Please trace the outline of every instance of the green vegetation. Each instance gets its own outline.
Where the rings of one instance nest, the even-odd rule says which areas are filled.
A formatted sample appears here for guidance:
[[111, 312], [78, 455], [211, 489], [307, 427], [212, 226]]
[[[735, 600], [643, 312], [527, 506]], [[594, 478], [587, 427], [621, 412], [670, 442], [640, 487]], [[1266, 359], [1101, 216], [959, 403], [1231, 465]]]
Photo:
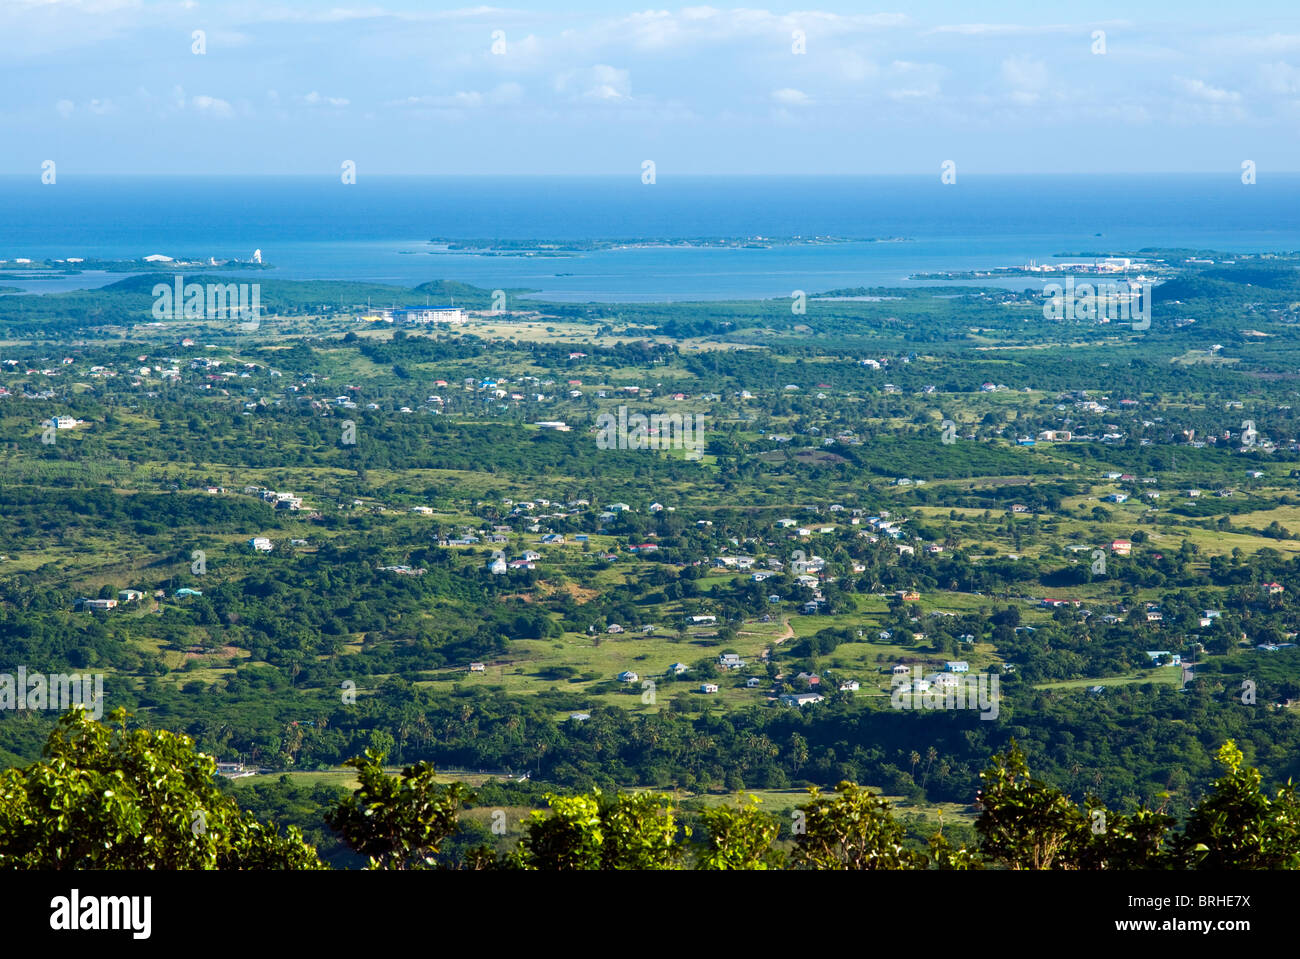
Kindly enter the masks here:
[[[261, 818], [295, 826], [331, 865], [482, 864], [491, 807], [525, 820], [553, 794], [611, 830], [650, 814], [617, 798], [633, 790], [674, 803], [674, 847], [692, 829], [690, 862], [722, 869], [772, 864], [759, 811], [719, 807], [719, 797], [758, 792], [780, 809], [816, 786], [820, 799], [874, 808], [863, 793], [830, 795], [840, 782], [867, 784], [910, 817], [867, 837], [828, 833], [799, 855], [858, 862], [865, 847], [959, 867], [974, 843], [972, 803], [991, 758], [1018, 746], [1056, 800], [1063, 839], [1033, 855], [1138, 863], [1161, 830], [1140, 808], [1185, 821], [1216, 786], [1220, 745], [1232, 740], [1267, 792], [1300, 775], [1300, 393], [1295, 376], [1300, 284], [1291, 259], [1240, 258], [1236, 267], [1178, 268], [1156, 294], [1150, 330], [1090, 321], [1046, 321], [1037, 294], [968, 288], [836, 292], [865, 299], [808, 298], [806, 314], [781, 301], [686, 304], [548, 304], [465, 286], [262, 282], [262, 322], [152, 319], [153, 275], [138, 274], [99, 291], [0, 297], [0, 649], [6, 674], [102, 673], [108, 708], [128, 708], [147, 729], [182, 732], [204, 753], [258, 774], [231, 787]], [[371, 841], [327, 829], [323, 812], [358, 785], [384, 805], [410, 792], [466, 813], [448, 837], [398, 818]], [[999, 687], [996, 718], [974, 709], [893, 709], [896, 665], [932, 678], [958, 661]], [[704, 449], [601, 449], [596, 418], [625, 413], [704, 416]], [[52, 707], [7, 705], [1, 680], [0, 765], [23, 769], [37, 760], [56, 720]], [[367, 303], [415, 307], [452, 298], [469, 313], [465, 325], [420, 327], [372, 321]], [[1116, 845], [1082, 849], [1076, 832], [1088, 800], [1118, 811]], [[399, 769], [437, 765], [393, 792], [347, 762], [383, 750]], [[1015, 835], [989, 836], [987, 862], [1009, 864]], [[946, 845], [929, 846], [937, 811], [944, 810]], [[550, 848], [557, 826], [537, 826], [535, 849]], [[445, 793], [456, 780], [482, 795], [477, 802]], [[775, 844], [795, 842], [777, 815]], [[668, 856], [657, 846], [617, 856]]]
[[[1291, 783], [1269, 798], [1256, 769], [1243, 767], [1241, 751], [1230, 741], [1218, 753], [1225, 772], [1189, 816], [1183, 832], [1173, 832], [1174, 818], [1143, 806], [1128, 814], [1113, 811], [1091, 798], [1083, 811], [1054, 788], [1030, 777], [1023, 753], [1014, 745], [981, 774], [977, 846], [954, 845], [940, 830], [930, 835], [926, 852], [915, 848], [887, 800], [851, 782], [840, 782], [830, 797], [811, 786], [809, 800], [792, 811], [789, 840], [781, 842], [781, 820], [759, 810], [755, 802], [710, 807], [683, 821], [674, 804], [651, 792], [544, 796], [550, 812], [532, 811], [513, 845], [502, 837], [468, 847], [484, 831], [460, 826], [463, 807], [476, 798], [462, 783], [438, 784], [432, 767], [422, 762], [391, 777], [382, 770], [383, 746], [353, 760], [360, 785], [325, 812], [325, 821], [372, 869], [651, 870], [690, 868], [713, 870], [1091, 869], [1292, 869], [1300, 867], [1300, 799]], [[228, 869], [312, 869], [322, 864], [293, 825], [285, 836], [240, 810], [215, 787], [213, 760], [196, 752], [186, 736], [126, 730], [125, 715], [115, 714], [116, 731], [74, 710], [65, 715], [46, 747], [45, 761], [5, 774], [0, 783], [0, 865], [11, 868]], [[492, 836], [505, 837], [505, 811], [492, 810]]]
[[278, 830], [243, 814], [235, 803], [216, 787], [214, 760], [195, 752], [191, 740], [165, 731], [127, 730], [124, 710], [114, 714], [116, 729], [91, 721], [79, 710], [64, 715], [47, 743], [43, 762], [0, 774], [0, 869], [314, 869], [322, 864], [294, 826], [283, 837]]

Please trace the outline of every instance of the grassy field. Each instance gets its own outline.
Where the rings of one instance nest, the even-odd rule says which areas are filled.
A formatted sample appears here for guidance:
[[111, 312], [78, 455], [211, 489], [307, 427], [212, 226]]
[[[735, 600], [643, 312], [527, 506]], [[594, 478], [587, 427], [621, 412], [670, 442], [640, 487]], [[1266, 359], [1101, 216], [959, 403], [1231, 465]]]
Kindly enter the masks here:
[[1036, 689], [1082, 689], [1094, 686], [1116, 686], [1146, 683], [1156, 683], [1174, 686], [1181, 685], [1182, 670], [1180, 666], [1168, 665], [1149, 670], [1143, 670], [1123, 676], [1082, 679], [1034, 684]]
[[[690, 629], [682, 640], [673, 629], [661, 628], [649, 635], [628, 632], [597, 637], [569, 633], [559, 640], [519, 640], [512, 644], [518, 655], [507, 662], [490, 662], [483, 673], [469, 673], [465, 666], [431, 671], [416, 685], [438, 685], [449, 681], [470, 688], [477, 685], [500, 688], [516, 695], [556, 690], [581, 694], [588, 706], [603, 704], [620, 706], [635, 712], [655, 712], [666, 707], [668, 699], [682, 696], [694, 711], [721, 703], [732, 706], [766, 701], [768, 682], [758, 689], [740, 689], [748, 675], [762, 675], [761, 654], [788, 633], [785, 622], [746, 623], [734, 640], [723, 643], [712, 629]], [[690, 666], [702, 659], [716, 659], [723, 650], [735, 650], [750, 666], [749, 670], [725, 672], [715, 681], [721, 687], [717, 694], [698, 693], [701, 680], [684, 677], [672, 679], [665, 676], [669, 666], [679, 661]], [[556, 666], [576, 670], [576, 676], [558, 681], [547, 674]], [[638, 675], [636, 683], [620, 683], [615, 677], [627, 670]], [[653, 691], [642, 685], [646, 680], [656, 683]]]
[[[701, 803], [707, 806], [743, 804], [753, 796], [763, 811], [776, 814], [807, 802], [810, 798], [807, 789], [745, 790], [739, 793], [696, 793], [679, 789], [647, 790], [630, 790], [652, 792], [678, 803]], [[298, 787], [309, 787], [322, 784], [355, 791], [358, 784], [354, 769], [337, 769], [324, 771], [299, 771], [243, 777], [231, 781], [237, 789], [260, 782], [277, 781], [283, 776]], [[944, 822], [973, 823], [977, 814], [973, 806], [951, 803], [914, 802], [899, 796], [883, 796], [890, 802], [894, 815], [917, 815], [935, 823]], [[505, 811], [508, 826], [507, 837], [519, 833], [518, 823], [534, 810], [546, 807], [515, 806], [505, 807], [477, 806], [462, 813], [465, 819], [487, 823], [498, 810]], [[503, 778], [476, 774], [442, 773], [436, 777], [439, 783], [460, 782], [476, 788], [493, 779], [504, 782]], [[391, 775], [400, 771], [396, 766], [384, 770]], [[878, 795], [882, 795], [880, 788], [868, 787]], [[822, 794], [830, 794], [832, 790], [826, 789]]]
[[[742, 803], [752, 796], [758, 800], [759, 808], [768, 812], [775, 812], [804, 804], [810, 799], [807, 789], [792, 789], [770, 790], [743, 790], [740, 794], [691, 794], [666, 792], [681, 799], [696, 800], [711, 806]], [[973, 823], [977, 814], [973, 806], [953, 803], [916, 803], [899, 796], [883, 795], [882, 789], [867, 786], [871, 791], [889, 801], [895, 815], [919, 815], [931, 820], [937, 821]], [[832, 794], [833, 789], [822, 789], [823, 797]]]
[[[358, 785], [357, 772], [349, 767], [318, 771], [289, 771], [238, 777], [230, 781], [237, 788], [264, 782], [277, 781], [282, 777], [288, 777], [289, 781], [301, 787], [311, 787], [322, 784], [354, 791]], [[490, 781], [505, 781], [506, 778], [474, 773], [438, 773], [435, 778], [440, 783], [461, 782], [471, 786], [478, 786]], [[388, 775], [398, 775], [402, 767], [393, 766], [383, 769]]]

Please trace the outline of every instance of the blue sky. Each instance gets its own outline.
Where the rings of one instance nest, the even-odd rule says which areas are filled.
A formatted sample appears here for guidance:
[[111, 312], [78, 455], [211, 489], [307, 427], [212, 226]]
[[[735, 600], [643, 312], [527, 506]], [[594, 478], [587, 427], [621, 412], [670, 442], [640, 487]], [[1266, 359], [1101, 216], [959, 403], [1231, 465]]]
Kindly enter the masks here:
[[[297, 174], [335, 176], [346, 159], [365, 174], [640, 174], [643, 160], [654, 160], [658, 174], [930, 174], [952, 159], [960, 173], [1207, 172], [1238, 175], [1243, 159], [1255, 160], [1259, 173], [1300, 170], [1300, 23], [1293, 2], [1220, 2], [1047, 4], [1040, 2], [817, 3], [806, 10], [696, 6], [649, 8], [588, 0], [515, 3], [507, 7], [356, 0], [338, 5], [283, 0], [192, 2], [140, 0], [0, 0], [0, 173], [39, 175], [42, 161], [55, 159], [61, 177], [82, 174]], [[206, 54], [192, 53], [194, 30], [206, 31]], [[1097, 30], [1105, 32], [1105, 53], [1093, 53]], [[805, 53], [794, 53], [794, 32], [803, 31]]]

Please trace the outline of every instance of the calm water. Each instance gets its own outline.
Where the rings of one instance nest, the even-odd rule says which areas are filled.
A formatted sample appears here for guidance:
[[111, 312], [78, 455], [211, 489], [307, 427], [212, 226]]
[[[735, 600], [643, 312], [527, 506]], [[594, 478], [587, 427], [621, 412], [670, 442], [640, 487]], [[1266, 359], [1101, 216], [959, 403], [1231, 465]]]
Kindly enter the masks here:
[[[149, 254], [246, 259], [257, 248], [285, 279], [350, 279], [409, 285], [436, 279], [458, 280], [486, 288], [531, 287], [548, 299], [570, 301], [674, 300], [788, 296], [795, 288], [813, 292], [845, 287], [904, 285], [908, 273], [1015, 265], [1065, 252], [1126, 250], [1157, 246], [1233, 251], [1300, 250], [1300, 175], [1271, 175], [1248, 187], [1231, 170], [1220, 176], [963, 176], [951, 187], [936, 177], [665, 177], [648, 186], [635, 177], [363, 177], [355, 186], [315, 178], [60, 178], [56, 186], [42, 186], [38, 177], [0, 177], [0, 259], [62, 257], [138, 258]], [[430, 238], [597, 239], [819, 235], [860, 239], [905, 237], [904, 242], [867, 242], [764, 250], [644, 249], [600, 251], [569, 258], [486, 257], [430, 253]], [[118, 277], [89, 275], [38, 281], [0, 279], [0, 284], [42, 291], [100, 286]], [[1033, 281], [1013, 280], [1003, 285], [1023, 288]]]

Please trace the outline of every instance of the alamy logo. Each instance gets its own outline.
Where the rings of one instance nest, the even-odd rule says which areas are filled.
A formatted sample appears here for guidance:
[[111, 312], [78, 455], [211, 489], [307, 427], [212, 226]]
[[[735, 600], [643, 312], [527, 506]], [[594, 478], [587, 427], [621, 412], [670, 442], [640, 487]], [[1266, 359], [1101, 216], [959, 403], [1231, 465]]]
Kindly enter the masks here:
[[977, 709], [981, 711], [980, 720], [995, 720], [999, 712], [1000, 694], [999, 675], [986, 673], [970, 674], [942, 673], [925, 678], [921, 667], [913, 667], [911, 680], [906, 674], [893, 675], [892, 682], [891, 706], [895, 709]]
[[603, 450], [662, 450], [679, 449], [687, 451], [687, 458], [700, 459], [704, 448], [704, 414], [671, 414], [655, 413], [648, 415], [637, 413], [629, 414], [626, 406], [619, 406], [617, 413], [602, 413], [597, 418], [597, 448]]
[[73, 888], [69, 896], [56, 896], [50, 902], [51, 911], [50, 928], [56, 931], [77, 931], [81, 930], [112, 931], [124, 930], [131, 931], [134, 939], [141, 940], [151, 938], [151, 896], [81, 896], [78, 889]]
[[1133, 330], [1145, 330], [1150, 328], [1152, 284], [1127, 281], [1126, 286], [1112, 281], [1076, 284], [1075, 277], [1068, 275], [1064, 286], [1058, 283], [1045, 284], [1043, 314], [1047, 320], [1085, 320], [1132, 321]]
[[205, 319], [220, 319], [239, 318], [245, 320], [256, 320], [260, 315], [260, 284], [185, 283], [183, 276], [177, 274], [172, 285], [160, 283], [153, 287], [152, 294], [155, 298], [152, 310], [153, 317], [158, 320]]
[[34, 674], [29, 676], [25, 667], [19, 666], [16, 675], [0, 672], [0, 709], [46, 709], [64, 712], [76, 705], [83, 708], [97, 721], [103, 716], [104, 690], [104, 674]]

